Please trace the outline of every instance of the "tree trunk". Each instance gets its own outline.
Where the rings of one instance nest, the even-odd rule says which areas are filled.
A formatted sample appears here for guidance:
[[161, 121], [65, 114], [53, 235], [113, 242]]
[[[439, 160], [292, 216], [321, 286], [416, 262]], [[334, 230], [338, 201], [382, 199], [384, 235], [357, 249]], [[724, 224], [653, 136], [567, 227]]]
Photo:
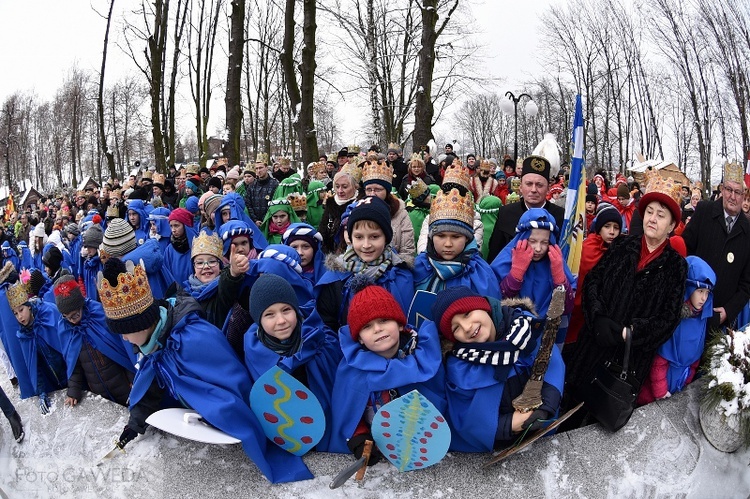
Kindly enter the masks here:
[[112, 12], [115, 0], [111, 0], [107, 21], [105, 33], [102, 60], [100, 74], [99, 86], [97, 102], [99, 134], [100, 143], [107, 161], [107, 166], [110, 177], [116, 176], [114, 155], [107, 143], [107, 138], [105, 133], [104, 118], [104, 104], [103, 100], [105, 71], [106, 65], [108, 45], [108, 41]]
[[162, 88], [164, 79], [163, 64], [166, 48], [169, 4], [169, 0], [154, 0], [154, 31], [147, 41], [148, 47], [147, 51], [149, 66], [149, 93], [151, 101], [151, 118], [152, 135], [156, 168], [160, 171], [166, 171], [165, 133], [162, 126], [161, 109]]
[[244, 42], [245, 0], [232, 0], [231, 25], [231, 30], [229, 46], [229, 55], [227, 75], [227, 85], [225, 101], [226, 111], [226, 125], [228, 132], [228, 146], [226, 151], [230, 167], [240, 162], [240, 140], [242, 132], [242, 126], [243, 116], [241, 102], [241, 84]]

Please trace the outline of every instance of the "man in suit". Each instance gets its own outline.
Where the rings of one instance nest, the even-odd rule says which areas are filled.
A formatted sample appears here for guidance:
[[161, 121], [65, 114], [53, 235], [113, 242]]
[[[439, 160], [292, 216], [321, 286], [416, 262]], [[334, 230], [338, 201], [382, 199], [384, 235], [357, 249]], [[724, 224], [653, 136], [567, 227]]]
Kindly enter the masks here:
[[703, 201], [698, 204], [694, 214], [682, 234], [687, 248], [688, 254], [698, 256], [707, 262], [715, 272], [717, 281], [713, 291], [714, 316], [710, 322], [712, 326], [733, 327], [738, 314], [750, 298], [750, 223], [741, 210], [745, 189], [743, 167], [738, 163], [729, 163], [724, 166], [724, 180], [720, 198], [713, 201]]
[[544, 208], [554, 217], [558, 232], [562, 224], [564, 216], [564, 209], [546, 200], [546, 196], [550, 186], [550, 174], [551, 166], [549, 161], [541, 156], [533, 155], [524, 159], [520, 188], [521, 198], [519, 202], [511, 203], [500, 208], [498, 212], [497, 221], [491, 235], [488, 250], [488, 261], [492, 262], [504, 247], [513, 239], [518, 222], [524, 212], [531, 208]]

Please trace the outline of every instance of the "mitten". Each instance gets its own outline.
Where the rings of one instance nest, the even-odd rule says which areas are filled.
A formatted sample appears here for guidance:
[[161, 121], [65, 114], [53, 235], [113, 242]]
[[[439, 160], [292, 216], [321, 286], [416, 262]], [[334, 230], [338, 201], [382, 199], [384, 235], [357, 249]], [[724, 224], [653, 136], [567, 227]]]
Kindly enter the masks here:
[[510, 330], [504, 339], [510, 342], [520, 350], [524, 349], [532, 335], [532, 330], [530, 320], [524, 316], [520, 316], [513, 320], [510, 326]]
[[532, 413], [528, 419], [522, 424], [522, 429], [527, 430], [533, 432], [546, 427], [549, 423], [550, 414], [546, 410], [540, 409], [535, 409]]
[[[357, 459], [361, 458], [365, 447], [366, 441], [370, 440], [374, 442], [372, 435], [368, 433], [356, 435], [347, 441], [347, 446]], [[368, 466], [372, 466], [381, 460], [382, 455], [375, 444], [373, 443], [371, 450], [369, 459], [367, 463]]]
[[548, 254], [550, 261], [550, 265], [553, 282], [555, 286], [563, 285], [566, 281], [566, 277], [564, 269], [563, 255], [558, 245], [549, 245]]
[[133, 430], [128, 426], [126, 426], [120, 436], [118, 441], [115, 445], [122, 450], [127, 444], [138, 436], [138, 433], [134, 430]]
[[510, 275], [517, 281], [521, 282], [533, 258], [533, 248], [529, 246], [527, 240], [520, 240], [512, 250], [511, 253], [511, 266]]

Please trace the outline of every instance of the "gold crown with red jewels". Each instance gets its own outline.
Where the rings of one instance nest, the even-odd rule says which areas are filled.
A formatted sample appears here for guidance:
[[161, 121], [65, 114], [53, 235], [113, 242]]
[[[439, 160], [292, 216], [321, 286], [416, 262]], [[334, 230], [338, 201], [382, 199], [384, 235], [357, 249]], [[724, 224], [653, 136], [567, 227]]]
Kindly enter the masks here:
[[440, 220], [456, 220], [464, 223], [470, 227], [473, 227], [474, 213], [474, 206], [472, 194], [468, 193], [464, 196], [461, 195], [458, 189], [454, 188], [447, 192], [439, 191], [432, 201], [430, 209], [430, 224]]
[[380, 180], [392, 184], [393, 182], [393, 168], [383, 161], [375, 159], [368, 160], [362, 168], [362, 181], [365, 182], [376, 180]]
[[291, 205], [292, 209], [296, 212], [307, 211], [307, 198], [305, 194], [298, 193], [294, 192], [295, 193], [290, 193], [287, 197], [287, 199]]
[[196, 257], [198, 255], [209, 255], [214, 256], [220, 260], [222, 259], [223, 251], [223, 242], [216, 234], [209, 235], [202, 231], [198, 236], [193, 239], [191, 251], [191, 259]]
[[154, 300], [145, 269], [142, 265], [135, 265], [130, 261], [125, 262], [127, 271], [119, 274], [117, 278], [117, 286], [112, 286], [108, 280], [104, 278], [102, 272], [98, 272], [97, 287], [101, 303], [107, 318], [114, 320], [126, 319], [140, 314], [149, 308]]
[[463, 187], [468, 191], [470, 188], [470, 176], [468, 170], [459, 159], [454, 159], [452, 163], [445, 170], [443, 177], [443, 185], [449, 186], [451, 184], [457, 185]]
[[678, 206], [680, 205], [681, 195], [681, 184], [671, 177], [663, 176], [659, 174], [656, 170], [650, 169], [643, 174], [647, 180], [646, 185], [646, 194], [654, 192], [665, 194], [676, 202]]

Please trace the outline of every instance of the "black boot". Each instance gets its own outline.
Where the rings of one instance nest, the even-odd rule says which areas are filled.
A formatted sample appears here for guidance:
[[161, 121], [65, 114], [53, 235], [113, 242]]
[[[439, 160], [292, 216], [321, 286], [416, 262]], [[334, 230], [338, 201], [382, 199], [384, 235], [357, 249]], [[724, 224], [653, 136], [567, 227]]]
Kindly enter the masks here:
[[18, 388], [18, 381], [17, 377], [14, 377], [10, 379], [11, 384], [14, 388]]
[[25, 435], [21, 419], [19, 413], [16, 411], [8, 418], [10, 423], [15, 440], [19, 443], [23, 440]]

